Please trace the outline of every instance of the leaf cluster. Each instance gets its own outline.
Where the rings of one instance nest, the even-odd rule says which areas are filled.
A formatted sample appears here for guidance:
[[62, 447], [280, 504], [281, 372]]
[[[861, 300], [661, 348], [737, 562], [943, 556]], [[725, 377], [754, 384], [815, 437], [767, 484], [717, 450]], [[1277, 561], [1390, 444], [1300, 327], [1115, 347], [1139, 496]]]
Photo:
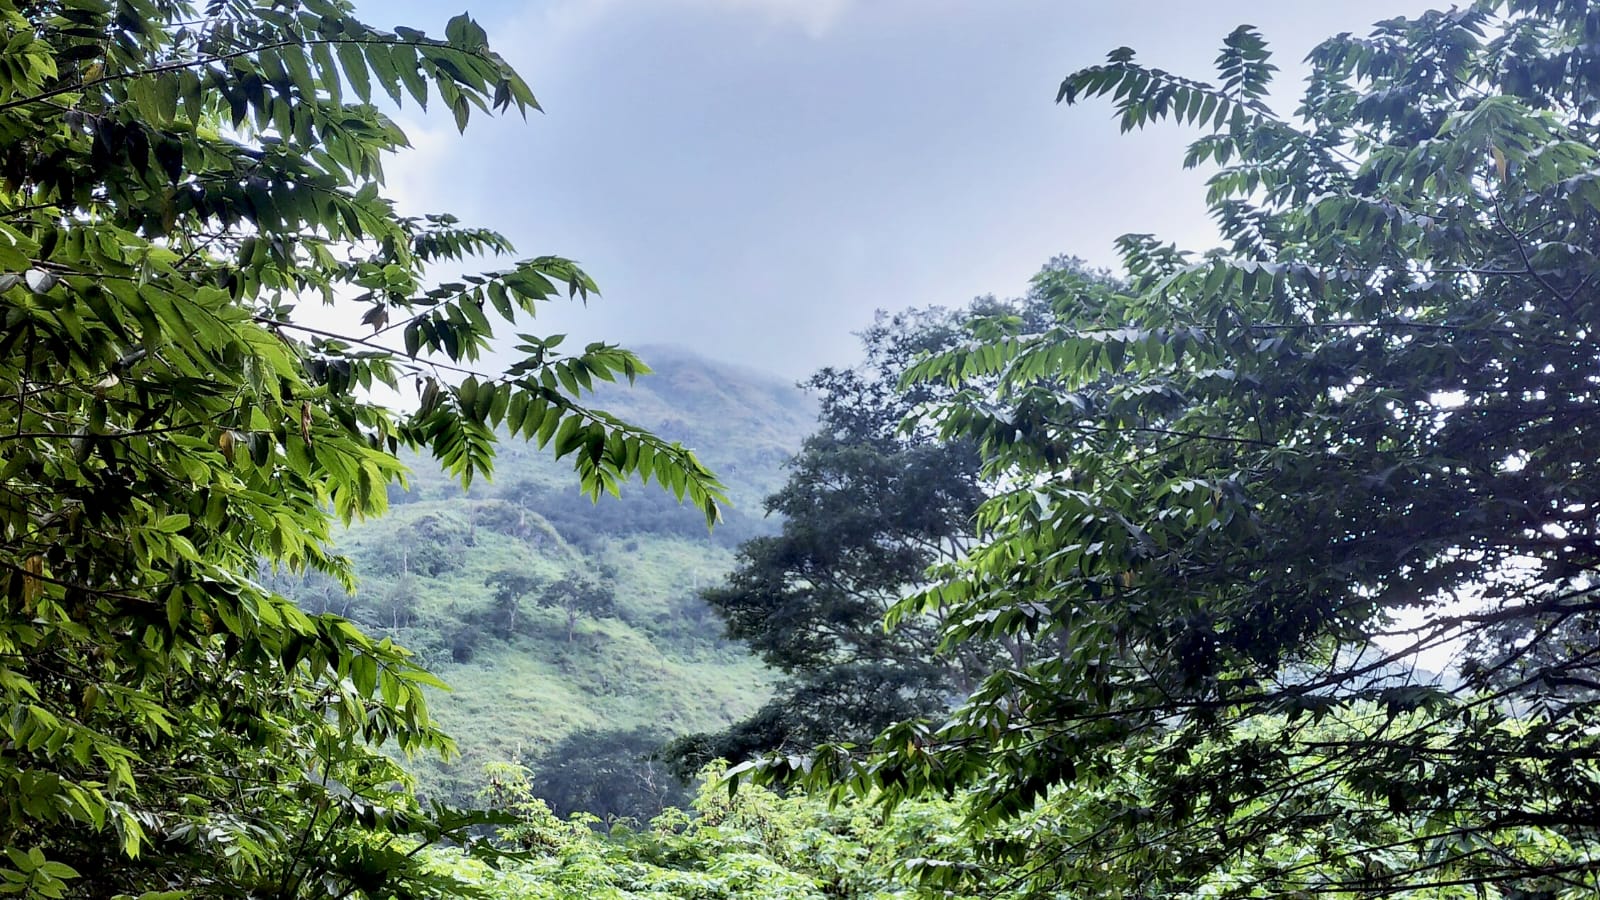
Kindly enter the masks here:
[[[947, 718], [889, 728], [868, 753], [837, 745], [765, 764], [767, 773], [897, 799], [932, 791], [974, 790], [968, 813], [976, 834], [1026, 820], [1065, 797], [1082, 797], [1026, 830], [996, 862], [1020, 865], [1033, 893], [1208, 895], [1224, 872], [1236, 873], [1223, 895], [1500, 896], [1593, 896], [1599, 792], [1589, 619], [1596, 615], [1600, 482], [1592, 451], [1600, 360], [1594, 349], [1597, 216], [1594, 75], [1597, 19], [1581, 4], [1507, 0], [1379, 23], [1369, 37], [1337, 36], [1312, 51], [1305, 98], [1291, 120], [1265, 106], [1266, 45], [1248, 28], [1226, 39], [1217, 86], [1139, 66], [1126, 50], [1065, 80], [1064, 102], [1110, 96], [1129, 127], [1170, 119], [1200, 127], [1185, 164], [1211, 169], [1207, 197], [1225, 243], [1206, 254], [1188, 254], [1144, 234], [1122, 239], [1127, 286], [1093, 295], [1058, 282], [1055, 323], [1033, 333], [1004, 318], [973, 328], [971, 340], [914, 364], [905, 383], [946, 385], [954, 394], [924, 419], [942, 435], [979, 444], [987, 476], [1004, 486], [977, 514], [983, 542], [898, 607], [903, 617], [947, 609], [946, 649], [1006, 638], [1058, 650], [994, 672]], [[1330, 832], [1351, 843], [1328, 851]], [[1287, 847], [1303, 862], [1276, 862]]]
[[[475, 111], [537, 110], [533, 95], [466, 15], [450, 20], [443, 37], [364, 25], [341, 0], [282, 3], [67, 0], [0, 4], [0, 318], [0, 847], [0, 884], [20, 895], [379, 896], [444, 891], [401, 839], [435, 841], [461, 825], [421, 806], [397, 765], [374, 747], [417, 753], [451, 750], [425, 710], [424, 687], [439, 686], [404, 650], [330, 614], [308, 616], [252, 579], [259, 560], [349, 581], [349, 565], [327, 549], [329, 511], [345, 520], [382, 512], [404, 448], [425, 449], [464, 482], [490, 472], [499, 426], [572, 458], [586, 491], [615, 491], [629, 476], [653, 477], [715, 520], [720, 487], [689, 451], [587, 406], [580, 398], [596, 383], [645, 373], [632, 353], [601, 343], [564, 356], [555, 337], [522, 336], [522, 358], [500, 373], [473, 369], [498, 328], [513, 327], [552, 297], [592, 293], [593, 281], [570, 261], [537, 256], [500, 271], [430, 285], [429, 265], [512, 251], [505, 238], [442, 215], [400, 218], [381, 189], [383, 155], [405, 148], [407, 138], [373, 101], [443, 105], [463, 127]], [[346, 333], [310, 323], [299, 306], [337, 301], [365, 309], [362, 325]], [[374, 401], [375, 392], [408, 389], [417, 401], [400, 411]]]

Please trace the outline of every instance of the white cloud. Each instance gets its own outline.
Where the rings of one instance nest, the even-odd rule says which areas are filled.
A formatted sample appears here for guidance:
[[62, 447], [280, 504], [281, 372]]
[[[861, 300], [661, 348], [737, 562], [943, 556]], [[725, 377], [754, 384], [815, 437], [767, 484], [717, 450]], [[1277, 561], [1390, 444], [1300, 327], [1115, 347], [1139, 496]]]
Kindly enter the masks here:
[[685, 8], [722, 11], [727, 13], [759, 17], [776, 26], [797, 28], [812, 38], [820, 38], [831, 32], [857, 0], [558, 0], [526, 11], [522, 24], [546, 35], [569, 36], [612, 14], [626, 14], [629, 10]]
[[448, 210], [459, 214], [459, 195], [451, 189], [451, 173], [461, 162], [462, 149], [455, 130], [444, 122], [442, 116], [424, 117], [413, 107], [396, 117], [396, 123], [407, 136], [411, 145], [384, 159], [385, 195], [394, 199], [400, 215], [418, 215]]

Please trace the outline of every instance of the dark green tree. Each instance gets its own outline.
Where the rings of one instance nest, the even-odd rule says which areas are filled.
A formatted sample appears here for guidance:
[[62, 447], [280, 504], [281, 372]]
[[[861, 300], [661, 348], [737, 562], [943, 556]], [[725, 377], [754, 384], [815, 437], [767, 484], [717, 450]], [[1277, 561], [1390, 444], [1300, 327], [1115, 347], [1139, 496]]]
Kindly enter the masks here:
[[570, 644], [574, 639], [578, 622], [584, 617], [595, 618], [610, 617], [615, 611], [615, 590], [610, 573], [602, 573], [599, 578], [577, 573], [568, 573], [537, 590], [536, 601], [539, 606], [559, 610], [564, 617], [566, 641]]
[[518, 616], [524, 600], [549, 585], [548, 580], [535, 575], [509, 569], [501, 569], [486, 577], [485, 584], [492, 589], [492, 613], [496, 627], [503, 637], [509, 637], [515, 634]]
[[565, 818], [576, 813], [588, 813], [609, 824], [623, 818], [642, 826], [668, 807], [684, 807], [689, 793], [656, 754], [662, 743], [660, 734], [647, 726], [629, 729], [584, 729], [571, 733], [529, 763], [531, 793], [545, 801], [556, 815]]
[[[978, 514], [990, 538], [900, 610], [950, 609], [943, 639], [953, 647], [1022, 636], [1061, 650], [993, 673], [953, 714], [889, 729], [872, 755], [822, 747], [808, 778], [901, 797], [918, 791], [971, 789], [972, 822], [996, 838], [989, 853], [1041, 896], [1187, 896], [1237, 860], [1268, 860], [1227, 887], [1238, 896], [1594, 896], [1600, 815], [1600, 702], [1569, 689], [1592, 680], [1600, 648], [1582, 621], [1600, 607], [1600, 415], [1600, 287], [1600, 17], [1588, 3], [1504, 0], [1380, 23], [1369, 37], [1337, 36], [1312, 51], [1307, 92], [1291, 119], [1265, 103], [1273, 69], [1264, 39], [1247, 27], [1227, 37], [1212, 84], [1140, 65], [1126, 48], [1065, 80], [1061, 100], [1112, 99], [1125, 130], [1168, 119], [1200, 127], [1185, 164], [1213, 168], [1207, 196], [1226, 243], [1208, 254], [1188, 254], [1142, 234], [1122, 239], [1130, 287], [1087, 304], [1062, 296], [1057, 326], [1033, 334], [1001, 320], [978, 325], [974, 341], [915, 365], [907, 381], [951, 385], [958, 393], [930, 417], [946, 436], [978, 442], [1001, 491]], [[1433, 680], [1418, 669], [1497, 633], [1500, 646]], [[1003, 824], [1069, 795], [1086, 798], [1001, 840]]]
[[[918, 355], [950, 349], [965, 338], [964, 321], [1003, 314], [1037, 325], [1049, 315], [1042, 291], [1008, 303], [982, 298], [963, 311], [936, 308], [880, 315], [861, 335], [866, 359], [854, 368], [824, 368], [804, 384], [820, 398], [819, 426], [792, 461], [786, 486], [766, 500], [768, 515], [781, 516], [781, 534], [747, 540], [727, 583], [702, 593], [732, 638], [741, 640], [788, 679], [775, 698], [748, 719], [719, 734], [693, 735], [677, 740], [666, 752], [687, 776], [712, 759], [742, 760], [765, 750], [799, 751], [824, 740], [868, 741], [893, 722], [946, 709], [992, 667], [997, 651], [1019, 658], [1021, 642], [940, 650], [943, 610], [905, 620], [894, 630], [884, 629], [885, 617], [906, 592], [924, 583], [928, 567], [958, 558], [972, 529], [974, 514], [985, 495], [976, 443], [964, 439], [944, 440], [927, 427], [902, 428], [902, 423], [924, 405], [949, 395], [936, 384], [901, 391], [899, 382]], [[1047, 265], [1039, 281], [1093, 291], [1103, 289], [1103, 276], [1085, 271], [1080, 261], [1062, 258]]]
[[[417, 754], [451, 749], [428, 717], [423, 688], [436, 682], [402, 650], [331, 614], [308, 615], [252, 578], [260, 561], [349, 580], [349, 566], [328, 551], [329, 510], [344, 519], [381, 512], [403, 448], [424, 449], [464, 481], [491, 468], [497, 428], [572, 455], [585, 489], [598, 494], [634, 474], [655, 477], [714, 518], [717, 486], [691, 454], [584, 405], [581, 393], [595, 382], [644, 372], [633, 354], [601, 343], [565, 356], [553, 341], [522, 335], [518, 359], [501, 372], [475, 368], [490, 339], [552, 297], [589, 294], [592, 281], [570, 260], [538, 256], [497, 272], [428, 284], [431, 264], [512, 252], [505, 238], [443, 216], [399, 218], [381, 190], [381, 157], [406, 146], [405, 136], [374, 102], [436, 104], [464, 127], [476, 112], [537, 109], [532, 94], [465, 14], [449, 20], [442, 37], [364, 25], [342, 0], [255, 4], [238, 0], [57, 0], [0, 4], [0, 423], [0, 891], [23, 896], [436, 896], [449, 889], [410, 850], [465, 823], [421, 809], [398, 765], [377, 747]], [[308, 323], [298, 308], [340, 297], [365, 315], [347, 335]], [[405, 412], [374, 403], [373, 387], [416, 392]]]

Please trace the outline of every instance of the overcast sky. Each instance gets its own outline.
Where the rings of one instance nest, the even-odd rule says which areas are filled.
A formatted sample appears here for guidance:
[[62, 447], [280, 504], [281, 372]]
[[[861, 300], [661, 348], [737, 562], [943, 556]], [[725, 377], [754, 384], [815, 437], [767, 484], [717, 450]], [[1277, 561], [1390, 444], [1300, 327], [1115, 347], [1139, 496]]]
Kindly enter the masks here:
[[[519, 67], [547, 111], [530, 119], [476, 120], [462, 138], [445, 117], [400, 116], [416, 148], [390, 163], [389, 187], [407, 212], [447, 211], [506, 232], [524, 255], [555, 253], [576, 258], [597, 278], [605, 295], [586, 308], [555, 306], [532, 329], [640, 344], [673, 343], [790, 378], [855, 357], [853, 336], [877, 308], [961, 304], [979, 294], [1018, 295], [1042, 262], [1059, 253], [1113, 266], [1116, 236], [1145, 231], [1201, 249], [1214, 241], [1201, 202], [1201, 175], [1181, 171], [1182, 147], [1193, 134], [1172, 125], [1120, 136], [1107, 102], [1060, 108], [1052, 100], [1063, 76], [1126, 44], [1146, 63], [1208, 80], [1221, 38], [1241, 22], [1260, 26], [1271, 43], [1280, 72], [1280, 109], [1292, 108], [1306, 51], [1324, 37], [1429, 6], [1415, 0], [1117, 0], [475, 0], [469, 10], [489, 31], [491, 46]], [[376, 25], [407, 24], [440, 34], [447, 14], [436, 0], [357, 0], [363, 16]]]

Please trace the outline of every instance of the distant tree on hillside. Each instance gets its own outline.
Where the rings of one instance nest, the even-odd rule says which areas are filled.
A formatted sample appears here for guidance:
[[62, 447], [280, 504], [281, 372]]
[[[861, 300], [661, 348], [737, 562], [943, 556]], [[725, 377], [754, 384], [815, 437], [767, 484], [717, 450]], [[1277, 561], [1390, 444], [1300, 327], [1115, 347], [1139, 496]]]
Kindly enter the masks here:
[[517, 618], [523, 601], [546, 585], [548, 581], [541, 577], [511, 569], [501, 569], [488, 576], [484, 584], [492, 589], [492, 602], [491, 613], [495, 626], [503, 636], [508, 637], [515, 633]]
[[557, 609], [565, 615], [566, 640], [569, 644], [574, 639], [577, 622], [583, 617], [598, 618], [610, 616], [615, 612], [615, 592], [608, 573], [603, 573], [600, 579], [585, 574], [569, 573], [551, 583], [537, 594], [537, 602], [542, 607]]
[[583, 573], [568, 573], [557, 579], [551, 580], [538, 575], [507, 568], [494, 572], [485, 579], [485, 584], [492, 589], [492, 621], [501, 635], [507, 638], [514, 634], [523, 603], [531, 597], [538, 607], [558, 610], [564, 615], [566, 640], [570, 643], [574, 639], [577, 624], [584, 617], [599, 618], [611, 615], [615, 612], [614, 572], [602, 571], [599, 578]]
[[420, 590], [417, 578], [412, 575], [402, 573], [386, 591], [382, 592], [373, 604], [372, 611], [377, 626], [397, 629], [413, 624], [417, 619], [416, 608]]

